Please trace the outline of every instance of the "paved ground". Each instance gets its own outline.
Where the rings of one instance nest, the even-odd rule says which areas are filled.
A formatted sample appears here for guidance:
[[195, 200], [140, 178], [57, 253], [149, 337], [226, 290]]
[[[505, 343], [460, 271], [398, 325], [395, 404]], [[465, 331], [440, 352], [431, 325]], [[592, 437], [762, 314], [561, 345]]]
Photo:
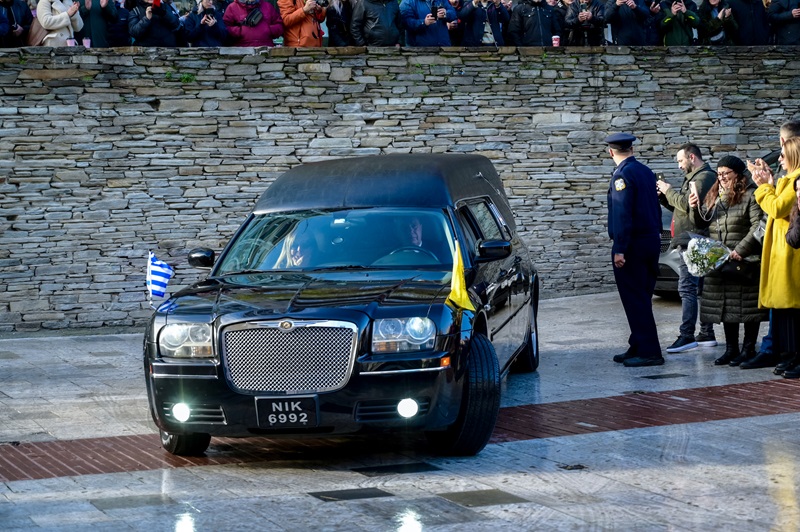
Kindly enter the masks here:
[[[476, 458], [458, 459], [435, 457], [415, 438], [341, 438], [333, 440], [215, 440], [205, 458], [183, 460], [163, 453], [148, 415], [141, 365], [141, 335], [131, 334], [0, 339], [0, 529], [70, 530], [313, 530], [620, 530], [798, 530], [800, 519], [797, 458], [800, 454], [800, 383], [775, 377], [769, 370], [742, 370], [711, 365], [723, 348], [698, 349], [679, 355], [667, 355], [667, 365], [653, 368], [625, 368], [609, 359], [624, 347], [626, 324], [615, 293], [544, 301], [541, 308], [542, 366], [536, 375], [513, 375], [506, 380], [500, 420], [490, 445]], [[674, 340], [680, 311], [678, 303], [654, 300], [664, 347]]]

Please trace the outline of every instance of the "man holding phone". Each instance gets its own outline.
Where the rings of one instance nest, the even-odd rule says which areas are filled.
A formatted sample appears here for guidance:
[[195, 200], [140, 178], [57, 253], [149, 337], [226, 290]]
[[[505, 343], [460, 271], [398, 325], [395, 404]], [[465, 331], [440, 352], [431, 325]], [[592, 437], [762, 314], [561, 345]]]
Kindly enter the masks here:
[[691, 0], [672, 0], [670, 6], [670, 0], [665, 0], [662, 4], [662, 12], [664, 15], [660, 24], [661, 30], [664, 36], [664, 45], [669, 46], [687, 46], [695, 44], [695, 39], [696, 31], [700, 25], [700, 19], [696, 4]]
[[[690, 239], [689, 233], [707, 234], [695, 227], [690, 218], [689, 194], [694, 191], [702, 203], [707, 193], [716, 181], [716, 174], [703, 159], [699, 147], [692, 143], [687, 143], [679, 147], [676, 157], [679, 168], [685, 173], [684, 180], [680, 188], [676, 190], [667, 182], [660, 180], [656, 183], [660, 203], [673, 212], [672, 226], [673, 236], [668, 251], [679, 251], [686, 248]], [[699, 335], [695, 338], [695, 330], [698, 317], [698, 296], [701, 286], [701, 279], [690, 274], [685, 262], [680, 260], [678, 290], [682, 304], [682, 319], [677, 340], [667, 348], [667, 353], [679, 353], [701, 346], [712, 347], [717, 345], [712, 323], [701, 323], [701, 330]]]

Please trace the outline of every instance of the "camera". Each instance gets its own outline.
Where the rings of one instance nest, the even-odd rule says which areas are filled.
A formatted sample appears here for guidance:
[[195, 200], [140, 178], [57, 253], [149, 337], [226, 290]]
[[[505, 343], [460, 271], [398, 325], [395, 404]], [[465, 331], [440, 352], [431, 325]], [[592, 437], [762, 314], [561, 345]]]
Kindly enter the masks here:
[[322, 8], [327, 8], [329, 5], [329, 0], [315, 0], [318, 6]]

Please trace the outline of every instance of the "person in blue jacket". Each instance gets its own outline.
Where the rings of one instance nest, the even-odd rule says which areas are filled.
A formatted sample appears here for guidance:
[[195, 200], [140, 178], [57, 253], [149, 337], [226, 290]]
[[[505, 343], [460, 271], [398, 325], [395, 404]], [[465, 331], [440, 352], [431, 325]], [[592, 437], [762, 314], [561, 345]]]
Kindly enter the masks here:
[[457, 16], [456, 12], [447, 0], [402, 0], [400, 7], [401, 18], [407, 34], [406, 42], [407, 46], [426, 46], [430, 47], [451, 46], [447, 23], [456, 20]]
[[200, 0], [197, 5], [186, 17], [184, 21], [184, 30], [187, 41], [194, 47], [218, 47], [225, 46], [228, 33], [222, 18], [223, 12], [217, 10], [215, 0]]
[[630, 329], [629, 348], [625, 353], [613, 356], [613, 360], [629, 367], [660, 365], [664, 363], [652, 308], [652, 300], [658, 269], [662, 224], [655, 175], [649, 168], [635, 159], [632, 144], [637, 138], [627, 133], [615, 133], [605, 138], [609, 154], [616, 164], [608, 190], [608, 233], [613, 242], [612, 253], [614, 277]]

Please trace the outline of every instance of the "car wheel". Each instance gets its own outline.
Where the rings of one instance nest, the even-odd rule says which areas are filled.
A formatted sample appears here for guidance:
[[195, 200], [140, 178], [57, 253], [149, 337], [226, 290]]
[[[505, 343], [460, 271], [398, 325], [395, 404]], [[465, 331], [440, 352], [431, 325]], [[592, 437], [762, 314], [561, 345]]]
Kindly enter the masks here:
[[469, 456], [477, 454], [485, 447], [495, 427], [500, 405], [501, 384], [498, 360], [493, 346], [486, 336], [477, 333], [471, 340], [467, 363], [467, 373], [461, 405], [457, 421], [444, 431], [425, 433], [433, 450], [437, 453], [456, 456]]
[[538, 327], [536, 318], [534, 313], [533, 323], [529, 327], [527, 335], [527, 341], [521, 352], [515, 360], [512, 366], [512, 370], [517, 373], [528, 373], [535, 372], [538, 368], [540, 359], [539, 355], [538, 336]]
[[211, 438], [210, 434], [197, 433], [187, 434], [172, 434], [161, 430], [160, 432], [162, 447], [172, 454], [182, 456], [198, 456], [203, 455], [209, 446]]

